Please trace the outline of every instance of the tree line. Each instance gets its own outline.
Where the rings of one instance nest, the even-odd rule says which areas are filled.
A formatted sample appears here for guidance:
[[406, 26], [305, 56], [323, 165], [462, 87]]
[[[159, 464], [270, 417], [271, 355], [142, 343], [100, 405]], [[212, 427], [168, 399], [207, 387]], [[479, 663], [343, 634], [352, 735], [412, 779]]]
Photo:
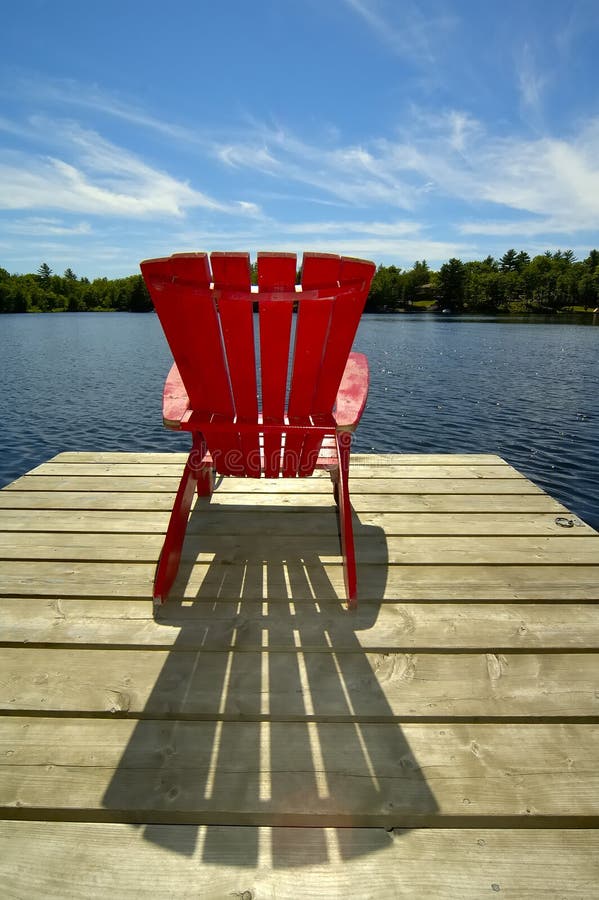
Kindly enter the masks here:
[[[366, 307], [369, 312], [391, 312], [423, 308], [486, 313], [521, 312], [557, 312], [568, 309], [594, 309], [599, 307], [599, 250], [591, 250], [586, 260], [577, 261], [572, 250], [550, 252], [531, 258], [526, 252], [509, 249], [499, 260], [489, 256], [485, 260], [464, 262], [453, 257], [436, 271], [431, 270], [425, 260], [415, 262], [412, 268], [403, 270], [395, 265], [379, 266], [374, 276]], [[30, 312], [113, 311], [145, 312], [152, 310], [152, 303], [140, 274], [118, 279], [97, 278], [92, 281], [84, 277], [80, 278], [68, 267], [62, 276], [54, 273], [47, 263], [42, 263], [35, 274], [12, 274], [0, 267], [0, 313]], [[251, 282], [257, 281], [254, 263]]]
[[381, 312], [422, 307], [486, 313], [519, 312], [557, 312], [567, 309], [596, 309], [599, 305], [599, 250], [591, 250], [588, 257], [582, 261], [577, 261], [572, 250], [548, 252], [531, 258], [527, 252], [510, 249], [498, 260], [489, 255], [485, 260], [464, 262], [454, 257], [441, 266], [438, 272], [432, 271], [425, 261], [417, 261], [411, 269], [405, 270], [395, 266], [379, 266], [374, 276], [367, 304], [367, 311]]
[[91, 281], [84, 277], [80, 278], [68, 267], [62, 276], [54, 273], [47, 263], [42, 263], [35, 274], [10, 274], [0, 267], [0, 313], [30, 312], [97, 311], [119, 311], [144, 312], [152, 310], [153, 305], [140, 274], [117, 279], [98, 278]]

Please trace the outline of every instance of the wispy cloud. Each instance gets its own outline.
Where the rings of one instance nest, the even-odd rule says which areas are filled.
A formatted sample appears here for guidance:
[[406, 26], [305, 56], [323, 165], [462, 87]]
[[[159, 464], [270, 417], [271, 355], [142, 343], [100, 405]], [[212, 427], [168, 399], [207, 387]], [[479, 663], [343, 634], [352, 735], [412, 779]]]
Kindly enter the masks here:
[[457, 20], [455, 16], [445, 15], [426, 17], [416, 2], [386, 3], [382, 0], [345, 0], [346, 5], [366, 23], [379, 41], [388, 47], [399, 56], [419, 63], [429, 65], [434, 63], [436, 58], [435, 44], [438, 39], [456, 26]]
[[[599, 120], [593, 120], [573, 137], [501, 138], [487, 132], [481, 123], [461, 112], [452, 112], [436, 117], [422, 117], [408, 139], [395, 141], [384, 138], [372, 140], [368, 146], [324, 147], [306, 144], [278, 129], [268, 138], [261, 129], [261, 145], [273, 161], [269, 175], [308, 184], [358, 207], [397, 207], [421, 213], [428, 204], [444, 197], [457, 199], [468, 204], [486, 204], [529, 214], [528, 232], [557, 231], [561, 228], [570, 231], [599, 227]], [[255, 159], [254, 142], [234, 147], [237, 164], [252, 168]], [[492, 233], [489, 216], [480, 233]], [[475, 233], [473, 223], [467, 233]]]
[[[59, 122], [32, 116], [27, 127], [27, 135], [46, 147], [55, 139], [65, 153], [59, 156], [54, 153], [7, 150], [0, 153], [0, 209], [58, 209], [66, 212], [134, 218], [150, 216], [182, 217], [188, 209], [199, 208], [221, 213], [255, 216], [259, 211], [257, 205], [248, 201], [222, 202], [192, 187], [186, 182], [150, 165], [135, 154], [107, 140], [95, 131], [85, 129], [72, 122]], [[49, 139], [47, 135], [60, 135]]]
[[43, 236], [65, 236], [88, 235], [92, 233], [92, 228], [88, 222], [81, 222], [71, 225], [65, 223], [59, 219], [40, 217], [31, 217], [7, 223], [4, 230], [8, 233], [38, 237]]
[[516, 73], [523, 114], [526, 119], [537, 127], [542, 124], [543, 98], [543, 92], [548, 83], [548, 74], [539, 71], [531, 45], [526, 41], [517, 54], [516, 63]]
[[599, 25], [599, 8], [594, 0], [577, 0], [561, 7], [562, 16], [552, 38], [563, 62], [569, 62], [576, 49], [576, 44], [582, 36], [592, 34]]
[[270, 222], [248, 231], [225, 230], [221, 231], [193, 229], [173, 236], [174, 245], [181, 250], [218, 247], [223, 250], [247, 250], [253, 254], [265, 249], [300, 253], [307, 250], [340, 253], [351, 256], [371, 258], [378, 261], [388, 260], [407, 267], [412, 265], [415, 260], [424, 258], [439, 264], [453, 256], [471, 258], [477, 255], [477, 248], [472, 242], [461, 240], [435, 240], [422, 234], [419, 227], [415, 227], [411, 238], [400, 232], [395, 236], [391, 231], [380, 234], [373, 229], [369, 234], [367, 225], [362, 234], [342, 229], [338, 231], [312, 228], [314, 223], [297, 223], [291, 226], [281, 222]]
[[14, 89], [24, 102], [32, 102], [45, 108], [56, 106], [62, 109], [69, 106], [119, 119], [130, 124], [151, 130], [171, 139], [202, 146], [206, 143], [204, 137], [197, 131], [152, 115], [132, 101], [107, 92], [96, 85], [86, 84], [72, 79], [50, 78], [35, 78], [21, 76], [17, 81]]
[[301, 234], [321, 235], [330, 234], [357, 234], [380, 237], [391, 237], [396, 238], [403, 235], [415, 235], [422, 231], [423, 226], [419, 223], [407, 221], [386, 222], [348, 221], [339, 221], [291, 223], [285, 226], [281, 226], [286, 233], [302, 235]]
[[271, 129], [260, 125], [256, 134], [235, 144], [230, 142], [221, 146], [215, 145], [214, 152], [217, 158], [229, 165], [251, 169], [286, 182], [297, 182], [317, 189], [350, 205], [370, 207], [379, 203], [392, 207], [413, 209], [420, 186], [411, 184], [400, 177], [379, 154], [363, 147], [356, 146], [336, 147], [323, 147], [300, 140], [292, 133], [281, 128]]
[[135, 165], [131, 159], [122, 158], [118, 171], [97, 170], [87, 167], [87, 171], [60, 158], [34, 156], [30, 154], [13, 152], [0, 155], [0, 208], [17, 210], [34, 209], [58, 209], [66, 212], [131, 217], [157, 215], [181, 216], [186, 207], [199, 206], [218, 208], [218, 204], [163, 172], [155, 171], [142, 164]]

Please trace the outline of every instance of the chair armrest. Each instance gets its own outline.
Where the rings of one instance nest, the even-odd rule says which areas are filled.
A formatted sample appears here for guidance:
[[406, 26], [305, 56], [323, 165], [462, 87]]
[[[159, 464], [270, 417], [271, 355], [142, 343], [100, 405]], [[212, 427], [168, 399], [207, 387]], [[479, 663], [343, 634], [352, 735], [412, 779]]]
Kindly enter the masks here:
[[163, 422], [165, 427], [177, 430], [181, 428], [181, 421], [186, 412], [189, 410], [189, 398], [186, 390], [184, 386], [176, 363], [174, 363], [170, 370], [165, 382], [163, 393]]
[[355, 430], [365, 407], [369, 385], [369, 370], [367, 357], [360, 353], [351, 353], [348, 359], [336, 400], [336, 408], [334, 414], [338, 430], [347, 431]]

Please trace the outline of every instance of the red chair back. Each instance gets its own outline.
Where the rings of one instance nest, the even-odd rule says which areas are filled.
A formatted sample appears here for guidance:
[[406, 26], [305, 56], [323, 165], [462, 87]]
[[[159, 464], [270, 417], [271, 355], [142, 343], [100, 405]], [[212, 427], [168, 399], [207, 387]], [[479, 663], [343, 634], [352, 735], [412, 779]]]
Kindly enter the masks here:
[[325, 432], [334, 434], [333, 406], [376, 266], [370, 262], [328, 254], [303, 254], [301, 289], [296, 288], [296, 254], [258, 253], [258, 289], [251, 290], [249, 253], [188, 253], [142, 262], [141, 270], [190, 400], [194, 426], [204, 434], [218, 473], [253, 477], [308, 476], [314, 469]]

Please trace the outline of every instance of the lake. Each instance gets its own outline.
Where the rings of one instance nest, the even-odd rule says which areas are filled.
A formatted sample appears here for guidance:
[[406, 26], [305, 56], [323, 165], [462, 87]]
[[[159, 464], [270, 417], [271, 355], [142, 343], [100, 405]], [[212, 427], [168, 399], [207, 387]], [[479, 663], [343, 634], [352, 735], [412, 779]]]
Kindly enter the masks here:
[[[363, 316], [355, 347], [368, 355], [372, 374], [369, 402], [352, 447], [359, 452], [460, 453], [497, 453], [597, 529], [599, 522], [599, 317], [590, 315], [572, 319], [415, 315]], [[190, 438], [164, 430], [161, 423], [161, 390], [171, 359], [156, 316], [107, 312], [0, 316], [0, 352], [4, 388], [0, 402], [3, 427], [0, 439], [0, 487], [55, 454], [67, 450], [186, 450]]]

